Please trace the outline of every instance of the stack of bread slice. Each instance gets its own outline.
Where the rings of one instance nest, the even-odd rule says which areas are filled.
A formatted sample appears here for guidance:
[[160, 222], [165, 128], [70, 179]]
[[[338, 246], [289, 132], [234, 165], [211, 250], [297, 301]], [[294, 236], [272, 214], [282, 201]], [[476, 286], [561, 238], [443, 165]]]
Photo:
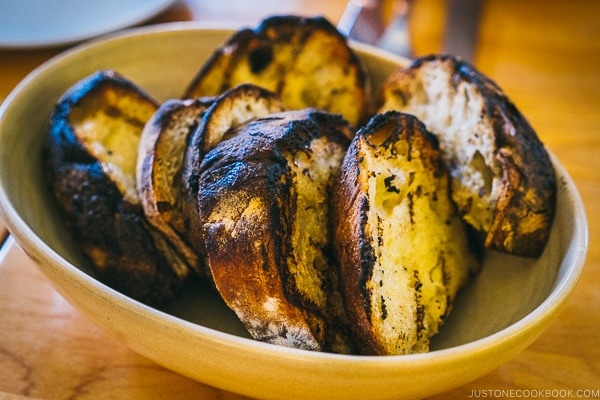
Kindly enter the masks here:
[[192, 273], [204, 277], [237, 315], [253, 338], [278, 345], [338, 353], [390, 355], [428, 351], [432, 338], [440, 330], [459, 291], [479, 269], [483, 250], [500, 251], [516, 256], [537, 257], [545, 250], [555, 209], [556, 184], [551, 159], [533, 129], [497, 85], [457, 57], [437, 55], [420, 58], [394, 72], [375, 95], [371, 96], [367, 70], [343, 36], [326, 19], [285, 16], [268, 18], [256, 28], [238, 31], [201, 66], [181, 97], [160, 103], [115, 71], [100, 71], [76, 84], [58, 101], [51, 118], [45, 158], [52, 189], [58, 206], [101, 280], [125, 294], [152, 305], [172, 299]]

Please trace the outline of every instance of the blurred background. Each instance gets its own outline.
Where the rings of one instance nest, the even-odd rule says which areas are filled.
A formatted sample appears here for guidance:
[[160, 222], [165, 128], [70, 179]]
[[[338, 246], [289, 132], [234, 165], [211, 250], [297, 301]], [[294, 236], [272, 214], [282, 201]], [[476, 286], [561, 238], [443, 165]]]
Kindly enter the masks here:
[[[589, 121], [589, 107], [600, 108], [600, 6], [600, 2], [593, 0], [482, 0], [478, 34], [472, 62], [482, 71], [498, 82], [518, 105], [525, 109], [533, 125], [542, 132], [556, 130], [557, 124], [574, 123], [578, 129], [597, 131], [599, 120]], [[242, 0], [181, 0], [175, 2], [161, 14], [146, 23], [156, 23], [191, 20], [233, 23], [244, 25], [254, 25], [267, 15], [286, 13], [310, 15], [323, 14], [337, 25], [346, 6], [346, 0], [263, 0], [259, 2]], [[412, 0], [408, 26], [414, 55], [420, 55], [441, 51], [444, 43], [446, 2], [437, 0]], [[16, 84], [32, 69], [64, 48], [34, 50], [0, 50], [0, 100], [4, 99]], [[556, 118], [545, 118], [548, 108], [556, 113]], [[566, 120], [560, 115], [567, 113], [572, 117]], [[543, 119], [537, 113], [543, 108]], [[470, 0], [476, 4], [480, 0]]]

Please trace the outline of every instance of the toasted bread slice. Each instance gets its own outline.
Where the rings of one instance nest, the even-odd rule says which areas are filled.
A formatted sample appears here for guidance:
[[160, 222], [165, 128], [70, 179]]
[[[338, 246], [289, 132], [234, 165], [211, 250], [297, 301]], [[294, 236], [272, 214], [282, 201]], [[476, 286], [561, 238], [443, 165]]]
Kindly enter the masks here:
[[[197, 186], [192, 195], [187, 184], [187, 173], [194, 174], [204, 153], [219, 142], [229, 129], [242, 123], [247, 120], [282, 110], [281, 102], [274, 94], [256, 86], [245, 84], [232, 89], [217, 97], [205, 97], [181, 100], [169, 100], [162, 104], [144, 128], [139, 146], [137, 170], [137, 185], [146, 217], [177, 249], [191, 267], [202, 275], [206, 272], [192, 242], [198, 227], [193, 226], [186, 210], [189, 209], [193, 220], [197, 219], [196, 199], [197, 195]], [[194, 168], [183, 168], [193, 163]]]
[[217, 50], [201, 68], [185, 92], [185, 97], [204, 96], [215, 96], [241, 83], [253, 83], [276, 93], [282, 100], [286, 107], [291, 110], [314, 107], [335, 113], [340, 113], [352, 124], [357, 125], [365, 115], [369, 86], [367, 73], [361, 62], [352, 49], [348, 46], [346, 38], [328, 21], [321, 17], [276, 16], [265, 19], [255, 30], [244, 29], [237, 32], [221, 47]]
[[143, 127], [157, 109], [158, 103], [133, 83], [114, 71], [100, 71], [77, 83], [62, 96], [53, 110], [45, 155], [50, 182], [59, 208], [64, 213], [67, 225], [73, 230], [75, 239], [79, 241], [101, 280], [121, 292], [146, 303], [157, 303], [171, 298], [181, 286], [188, 273], [188, 268], [162, 236], [146, 222], [136, 188], [135, 173], [138, 144]]
[[352, 132], [340, 116], [313, 110], [279, 112], [241, 125], [229, 136], [206, 154], [200, 168], [199, 224], [203, 231], [206, 258], [216, 287], [226, 303], [239, 317], [254, 338], [270, 343], [306, 349], [348, 353], [353, 349], [346, 335], [347, 324], [339, 292], [335, 265], [331, 263], [327, 194], [341, 162]]
[[379, 111], [397, 110], [413, 114], [423, 121], [429, 130], [438, 137], [446, 163], [451, 172], [453, 196], [465, 220], [483, 234], [485, 248], [528, 257], [536, 257], [541, 254], [548, 239], [555, 208], [556, 186], [553, 166], [549, 156], [532, 127], [497, 85], [462, 60], [449, 56], [440, 55], [418, 58], [409, 66], [395, 72], [385, 84], [382, 92], [383, 104]]
[[196, 143], [204, 153], [215, 147], [223, 138], [229, 130], [249, 121], [256, 118], [263, 117], [273, 113], [285, 111], [285, 107], [279, 97], [273, 92], [252, 84], [245, 83], [237, 86], [220, 95], [203, 119], [202, 124], [195, 136]]
[[284, 106], [278, 97], [272, 92], [252, 84], [241, 84], [219, 95], [202, 116], [201, 120], [189, 139], [189, 144], [186, 149], [182, 174], [182, 184], [181, 213], [187, 222], [186, 239], [197, 252], [203, 249], [201, 227], [196, 225], [198, 212], [198, 195], [199, 191], [198, 180], [200, 165], [206, 153], [216, 146], [228, 135], [235, 134], [235, 128], [251, 120], [284, 110]]
[[450, 196], [447, 173], [442, 161], [436, 140], [414, 116], [394, 112], [377, 115], [357, 133], [350, 146], [333, 189], [332, 211], [334, 232], [334, 244], [340, 265], [340, 272], [347, 313], [360, 353], [382, 355], [415, 353], [428, 351], [431, 337], [436, 334], [449, 312], [457, 292], [468, 280], [470, 271], [477, 271], [478, 259], [470, 252], [465, 227]]
[[162, 104], [146, 124], [142, 133], [139, 143], [136, 173], [137, 187], [146, 218], [154, 226], [174, 245], [191, 268], [198, 272], [203, 272], [198, 256], [195, 251], [190, 248], [187, 237], [188, 224], [181, 210], [182, 176], [184, 157], [192, 132], [196, 129], [204, 112], [214, 102], [215, 98], [195, 98], [183, 100], [169, 100]]

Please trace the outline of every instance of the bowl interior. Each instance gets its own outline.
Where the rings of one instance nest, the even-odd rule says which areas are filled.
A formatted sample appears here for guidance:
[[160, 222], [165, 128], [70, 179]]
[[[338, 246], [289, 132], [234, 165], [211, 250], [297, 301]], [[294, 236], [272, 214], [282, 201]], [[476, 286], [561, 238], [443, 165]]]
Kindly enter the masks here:
[[[189, 24], [171, 24], [161, 29], [136, 30], [136, 34], [120, 35], [75, 48], [50, 61], [27, 77], [10, 95], [0, 109], [0, 181], [1, 185], [0, 204], [6, 222], [19, 243], [32, 257], [57, 260], [66, 268], [77, 269], [93, 277], [93, 272], [62, 223], [53, 204], [41, 163], [41, 150], [51, 108], [62, 93], [77, 81], [99, 69], [112, 68], [128, 77], [161, 101], [180, 96], [205, 59], [230, 36], [232, 30], [197, 28]], [[573, 183], [559, 162], [554, 158], [558, 179], [558, 207], [549, 243], [540, 259], [525, 259], [493, 253], [487, 253], [482, 270], [458, 296], [454, 309], [439, 335], [432, 342], [432, 351], [447, 349], [498, 333], [523, 319], [554, 296], [563, 296], [571, 290], [580, 272], [587, 247], [587, 225], [582, 205]], [[199, 282], [192, 282], [180, 296], [161, 310], [166, 314], [237, 336], [249, 337], [235, 316], [215, 294]], [[374, 92], [392, 71], [406, 60], [360, 45], [355, 45], [371, 74]], [[100, 289], [112, 296], [110, 289], [100, 284]]]

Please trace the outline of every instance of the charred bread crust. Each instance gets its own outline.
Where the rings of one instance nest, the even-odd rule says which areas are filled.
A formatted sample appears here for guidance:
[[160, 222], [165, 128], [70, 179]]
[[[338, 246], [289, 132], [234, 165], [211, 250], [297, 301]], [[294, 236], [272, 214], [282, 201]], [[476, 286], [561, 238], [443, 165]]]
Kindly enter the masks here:
[[245, 83], [228, 90], [213, 99], [212, 103], [201, 115], [197, 125], [190, 136], [184, 153], [181, 177], [182, 182], [181, 213], [186, 222], [186, 240], [190, 243], [196, 243], [195, 249], [202, 248], [202, 243], [201, 227], [197, 226], [198, 204], [198, 182], [200, 165], [206, 153], [227, 137], [235, 134], [235, 128], [253, 119], [266, 116], [272, 113], [284, 111], [284, 107], [277, 95], [270, 91], [252, 84]]
[[205, 153], [216, 146], [226, 135], [229, 130], [256, 118], [263, 117], [273, 113], [285, 111], [285, 107], [278, 96], [273, 92], [250, 83], [242, 83], [228, 90], [218, 97], [204, 115], [195, 135], [192, 145], [197, 146]]
[[[395, 72], [384, 85], [380, 112], [393, 109], [414, 114], [439, 138], [445, 159], [453, 177], [453, 195], [466, 221], [483, 234], [485, 248], [525, 257], [539, 257], [547, 243], [555, 210], [556, 194], [556, 179], [551, 159], [533, 128], [501, 89], [491, 80], [461, 59], [446, 55], [432, 55], [417, 59], [409, 66]], [[457, 129], [458, 123], [463, 123], [464, 128]]]
[[352, 345], [347, 337], [347, 325], [338, 289], [336, 270], [331, 262], [326, 194], [349, 141], [349, 126], [340, 117], [313, 110], [304, 110], [278, 113], [241, 125], [231, 137], [222, 141], [203, 158], [199, 176], [199, 220], [202, 227], [207, 261], [216, 287], [225, 301], [236, 313], [255, 339], [281, 345], [306, 349], [347, 353], [352, 352]]
[[205, 274], [199, 258], [188, 242], [189, 222], [183, 211], [183, 188], [182, 175], [184, 167], [184, 157], [191, 135], [197, 127], [204, 112], [214, 103], [215, 98], [197, 98], [181, 100], [175, 99], [168, 100], [162, 104], [145, 125], [139, 144], [136, 172], [137, 188], [147, 221], [164, 234], [186, 261], [188, 265], [200, 274]]
[[361, 61], [348, 44], [346, 38], [324, 17], [305, 17], [286, 15], [267, 18], [255, 29], [242, 29], [233, 34], [224, 45], [217, 49], [200, 69], [184, 93], [184, 97], [205, 96], [215, 96], [241, 83], [253, 83], [276, 93], [289, 110], [313, 107], [341, 114], [352, 124], [356, 126], [365, 118], [370, 87], [368, 75]]
[[339, 262], [342, 291], [351, 328], [360, 353], [375, 355], [404, 354], [428, 351], [431, 337], [436, 334], [452, 307], [452, 302], [458, 291], [467, 281], [470, 274], [478, 269], [479, 264], [469, 247], [466, 230], [450, 197], [447, 172], [441, 158], [437, 141], [414, 116], [396, 112], [374, 115], [366, 126], [360, 129], [348, 149], [332, 192], [332, 219], [335, 254]]
[[[108, 70], [98, 72], [79, 82], [71, 88], [60, 98], [51, 115], [49, 130], [44, 149], [44, 160], [52, 192], [56, 200], [56, 204], [73, 236], [81, 245], [84, 253], [90, 260], [100, 281], [129, 296], [146, 303], [155, 304], [172, 298], [182, 285], [184, 272], [178, 266], [174, 269], [169, 256], [168, 247], [162, 238], [150, 229], [134, 190], [128, 187], [128, 177], [118, 178], [122, 171], [110, 170], [90, 150], [90, 143], [83, 143], [75, 127], [79, 118], [85, 119], [88, 112], [90, 118], [120, 119], [128, 131], [141, 132], [145, 119], [159, 105], [150, 96], [124, 77], [113, 71]], [[122, 107], [120, 101], [135, 102], [143, 111]]]

